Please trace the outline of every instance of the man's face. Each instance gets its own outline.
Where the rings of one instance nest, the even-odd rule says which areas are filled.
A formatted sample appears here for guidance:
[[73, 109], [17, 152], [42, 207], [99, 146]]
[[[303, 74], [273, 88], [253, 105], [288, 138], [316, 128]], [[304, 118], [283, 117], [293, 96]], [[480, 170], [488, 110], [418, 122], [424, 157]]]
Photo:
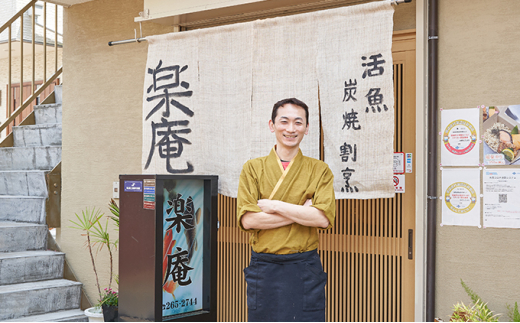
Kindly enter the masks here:
[[299, 147], [299, 145], [302, 140], [304, 135], [308, 134], [308, 128], [305, 110], [301, 107], [291, 104], [286, 104], [278, 108], [274, 124], [270, 119], [269, 126], [271, 132], [275, 133], [277, 145], [287, 148]]

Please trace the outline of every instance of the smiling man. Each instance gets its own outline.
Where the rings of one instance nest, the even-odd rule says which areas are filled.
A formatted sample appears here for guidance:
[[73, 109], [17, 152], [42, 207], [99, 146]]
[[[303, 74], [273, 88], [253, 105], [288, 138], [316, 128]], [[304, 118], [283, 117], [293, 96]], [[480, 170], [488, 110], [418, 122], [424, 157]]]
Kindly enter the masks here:
[[269, 127], [276, 137], [276, 144], [268, 156], [252, 159], [245, 163], [240, 178], [237, 205], [237, 216], [238, 224], [241, 229], [252, 233], [250, 241], [253, 250], [249, 267], [244, 270], [247, 287], [248, 321], [325, 321], [325, 286], [328, 276], [323, 270], [317, 250], [319, 244], [318, 229], [329, 229], [335, 222], [335, 201], [332, 172], [324, 162], [302, 155], [299, 145], [303, 138], [309, 132], [309, 114], [307, 105], [299, 100], [292, 98], [279, 101], [274, 105]]

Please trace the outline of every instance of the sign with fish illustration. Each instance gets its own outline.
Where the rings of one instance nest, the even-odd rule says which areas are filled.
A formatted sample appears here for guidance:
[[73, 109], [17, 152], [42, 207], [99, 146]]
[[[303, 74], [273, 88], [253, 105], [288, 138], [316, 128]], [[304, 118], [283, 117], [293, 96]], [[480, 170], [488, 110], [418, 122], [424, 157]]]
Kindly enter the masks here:
[[[119, 274], [119, 316], [121, 321], [147, 321], [152, 322], [175, 321], [186, 321], [188, 316], [197, 316], [191, 321], [216, 322], [217, 283], [218, 175], [175, 175], [139, 174], [137, 175], [120, 175], [120, 211], [122, 220], [120, 225]], [[142, 192], [124, 191], [125, 182], [141, 182]]]
[[204, 206], [204, 181], [189, 179], [164, 180], [163, 190], [164, 201], [162, 209], [163, 216], [162, 235], [163, 239], [162, 262], [162, 317], [166, 317], [203, 309], [203, 256], [204, 216], [203, 212]]
[[479, 145], [479, 108], [473, 108], [471, 109], [458, 109], [442, 110], [441, 115], [441, 166], [478, 166], [480, 154]]

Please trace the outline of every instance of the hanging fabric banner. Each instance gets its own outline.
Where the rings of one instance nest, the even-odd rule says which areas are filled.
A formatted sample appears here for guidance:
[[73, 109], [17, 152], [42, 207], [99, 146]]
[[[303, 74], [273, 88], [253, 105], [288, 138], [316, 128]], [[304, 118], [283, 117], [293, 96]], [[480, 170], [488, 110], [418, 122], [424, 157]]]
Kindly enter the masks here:
[[273, 105], [282, 99], [295, 97], [307, 104], [309, 108], [309, 132], [301, 142], [300, 147], [304, 156], [320, 159], [319, 146], [320, 139], [319, 122], [318, 82], [316, 69], [317, 35], [314, 31], [319, 28], [315, 22], [315, 14], [307, 14], [256, 21], [254, 25], [254, 35], [253, 74], [252, 127], [253, 133], [251, 138], [252, 142], [251, 146], [253, 158], [268, 155], [276, 140], [267, 126], [270, 119]]
[[236, 198], [239, 177], [243, 164], [249, 159], [267, 155], [275, 143], [275, 138], [268, 128], [272, 107], [279, 100], [295, 96], [309, 106], [309, 133], [301, 143], [303, 155], [319, 159], [320, 155], [320, 109], [324, 138], [325, 160], [335, 174], [336, 198], [372, 198], [393, 196], [394, 190], [392, 179], [393, 102], [392, 63], [391, 49], [393, 9], [388, 0], [374, 3], [205, 29], [148, 37], [149, 47], [145, 78], [143, 101], [143, 147], [142, 164], [144, 173], [219, 175], [219, 193]]
[[318, 18], [321, 22], [318, 31], [318, 56], [317, 60], [321, 109], [324, 138], [325, 160], [334, 174], [334, 186], [337, 198], [354, 198], [361, 199], [394, 197], [395, 191], [393, 181], [394, 96], [393, 87], [392, 52], [393, 8], [387, 0], [362, 5], [324, 11]]
[[219, 175], [219, 193], [235, 197], [242, 166], [250, 157], [251, 93], [251, 62], [252, 24], [242, 24], [187, 32], [148, 37], [149, 47], [143, 102], [143, 153], [142, 157], [143, 173], [160, 174], [180, 174]]

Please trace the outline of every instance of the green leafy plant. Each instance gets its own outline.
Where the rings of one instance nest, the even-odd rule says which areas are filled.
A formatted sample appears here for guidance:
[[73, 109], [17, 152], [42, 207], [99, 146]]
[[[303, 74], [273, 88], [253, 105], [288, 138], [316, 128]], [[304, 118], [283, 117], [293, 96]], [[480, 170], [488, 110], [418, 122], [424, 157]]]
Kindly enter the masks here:
[[512, 305], [506, 304], [506, 309], [507, 307], [508, 313], [507, 314], [511, 322], [520, 322], [520, 313], [518, 309], [518, 304], [516, 301], [513, 307]]
[[450, 317], [450, 321], [455, 322], [498, 322], [500, 314], [493, 314], [493, 311], [490, 310], [485, 302], [468, 286], [461, 280], [461, 284], [470, 298], [471, 298], [474, 306], [470, 307], [461, 302], [454, 305], [452, 314]]
[[468, 286], [464, 283], [462, 279], [461, 280], [461, 284], [470, 298], [471, 298], [473, 303], [476, 304], [480, 301], [484, 305], [487, 310], [489, 310], [487, 307], [487, 303], [484, 303], [480, 297]]
[[100, 210], [96, 210], [94, 207], [91, 211], [87, 206], [86, 210], [82, 211], [81, 216], [76, 213], [75, 214], [77, 221], [69, 220], [74, 225], [70, 227], [84, 232], [80, 235], [86, 236], [86, 241], [85, 243], [90, 255], [91, 260], [96, 279], [96, 285], [98, 289], [99, 294], [101, 295], [100, 285], [95, 263], [95, 259], [92, 250], [93, 244], [91, 240], [91, 233], [90, 231], [95, 224], [100, 220], [103, 215]]
[[93, 245], [98, 245], [98, 252], [101, 251], [104, 246], [106, 246], [108, 250], [109, 254], [110, 264], [110, 278], [108, 288], [111, 289], [112, 280], [113, 274], [113, 258], [112, 247], [117, 248], [118, 239], [113, 242], [110, 240], [110, 236], [108, 232], [108, 218], [104, 227], [102, 225], [99, 220], [95, 225], [93, 225], [89, 231], [93, 239]]
[[477, 300], [473, 306], [469, 307], [462, 303], [458, 303], [454, 305], [452, 314], [450, 317], [450, 322], [498, 322], [499, 315], [494, 313], [488, 309], [487, 304], [482, 302], [481, 300]]
[[113, 290], [109, 288], [105, 288], [103, 294], [102, 292], [101, 298], [100, 305], [113, 306], [118, 306], [118, 292]]
[[119, 228], [119, 208], [117, 204], [114, 199], [111, 199], [108, 205], [109, 207], [109, 209], [113, 215], [109, 215], [109, 219], [110, 217], [115, 223], [118, 228]]
[[[101, 218], [105, 215], [101, 211], [95, 208], [90, 209], [86, 207], [86, 210], [82, 211], [81, 215], [75, 214], [77, 221], [69, 220], [74, 225], [70, 227], [84, 232], [81, 234], [86, 237], [86, 247], [89, 251], [96, 280], [96, 285], [98, 290], [98, 294], [100, 298], [99, 305], [103, 304], [104, 299], [109, 296], [113, 298], [114, 296], [112, 292], [113, 266], [113, 249], [117, 249], [118, 240], [112, 241], [108, 231], [108, 224], [109, 220], [107, 219], [104, 225], [101, 222]], [[95, 257], [106, 245], [107, 251], [108, 249], [110, 264], [110, 276], [108, 287], [103, 294], [101, 291]], [[93, 248], [96, 252], [96, 254], [93, 253]], [[108, 289], [111, 293], [107, 294]], [[117, 298], [117, 293], [115, 295]]]

